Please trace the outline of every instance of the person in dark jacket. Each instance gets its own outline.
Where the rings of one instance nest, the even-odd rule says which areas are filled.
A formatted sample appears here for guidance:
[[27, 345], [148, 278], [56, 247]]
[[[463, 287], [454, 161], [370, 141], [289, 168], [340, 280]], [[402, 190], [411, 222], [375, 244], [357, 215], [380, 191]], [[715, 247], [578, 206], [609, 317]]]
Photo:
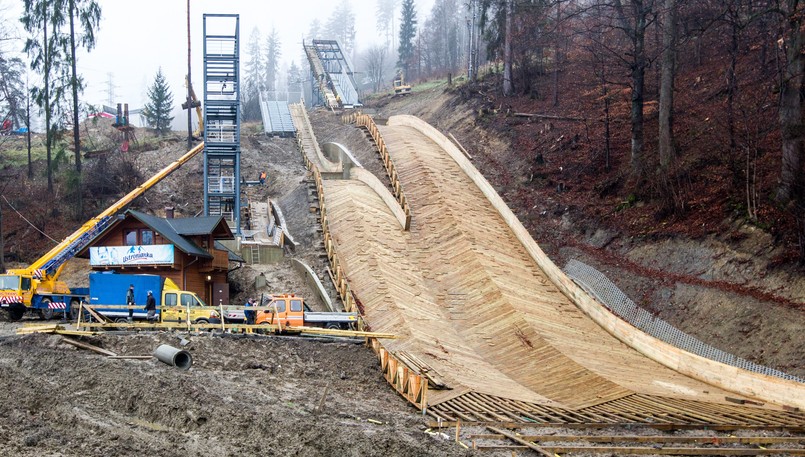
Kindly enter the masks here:
[[130, 286], [127, 292], [126, 299], [126, 304], [128, 307], [128, 321], [130, 324], [133, 320], [133, 314], [135, 303], [134, 289], [134, 285], [130, 283]]
[[[255, 323], [256, 312], [253, 310], [249, 310], [244, 310], [244, 314], [246, 321], [246, 325], [254, 325]], [[252, 297], [243, 305], [246, 307], [255, 307], [255, 301]]]
[[149, 323], [154, 323], [156, 319], [156, 306], [155, 299], [151, 290], [148, 290], [147, 295], [145, 309], [148, 312], [146, 317]]

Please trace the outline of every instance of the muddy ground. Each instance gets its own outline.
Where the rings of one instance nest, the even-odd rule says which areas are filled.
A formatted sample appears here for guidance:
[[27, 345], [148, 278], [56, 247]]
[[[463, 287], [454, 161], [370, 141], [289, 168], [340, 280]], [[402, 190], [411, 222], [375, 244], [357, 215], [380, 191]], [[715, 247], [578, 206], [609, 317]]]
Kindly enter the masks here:
[[453, 442], [425, 433], [422, 417], [394, 392], [381, 377], [376, 356], [361, 344], [299, 338], [204, 334], [194, 335], [165, 333], [117, 334], [82, 339], [122, 355], [150, 355], [160, 343], [182, 348], [192, 354], [193, 366], [186, 372], [155, 360], [113, 359], [63, 343], [60, 335], [9, 335], [9, 324], [3, 324], [0, 340], [0, 433], [0, 455], [36, 456], [47, 455], [149, 455], [172, 456], [206, 455], [359, 456], [448, 456], [465, 454]]

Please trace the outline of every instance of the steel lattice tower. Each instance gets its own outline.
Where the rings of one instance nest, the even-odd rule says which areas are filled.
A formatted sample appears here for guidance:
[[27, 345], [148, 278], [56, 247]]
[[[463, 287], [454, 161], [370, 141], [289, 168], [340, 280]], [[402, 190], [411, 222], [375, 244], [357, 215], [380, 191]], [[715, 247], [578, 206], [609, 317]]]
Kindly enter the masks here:
[[225, 218], [237, 236], [241, 234], [240, 221], [240, 122], [239, 57], [239, 15], [227, 14], [204, 14], [204, 101], [203, 105], [205, 150], [204, 151], [204, 215], [221, 215]]

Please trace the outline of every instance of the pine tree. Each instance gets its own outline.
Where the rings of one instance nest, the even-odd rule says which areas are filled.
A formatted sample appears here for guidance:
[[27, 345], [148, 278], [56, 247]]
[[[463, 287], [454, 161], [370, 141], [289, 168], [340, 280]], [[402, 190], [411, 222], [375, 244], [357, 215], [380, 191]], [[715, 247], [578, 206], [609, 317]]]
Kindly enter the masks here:
[[416, 29], [417, 21], [414, 0], [404, 0], [402, 7], [402, 14], [399, 39], [400, 38], [398, 53], [399, 53], [399, 59], [397, 65], [403, 72], [406, 78], [410, 75], [408, 71], [414, 57], [414, 44], [413, 40], [416, 35]]
[[278, 74], [279, 64], [281, 57], [281, 43], [278, 32], [275, 28], [272, 28], [271, 34], [268, 36], [265, 47], [266, 54], [264, 75], [265, 79], [265, 85], [266, 89], [269, 93], [268, 97], [272, 100], [276, 99], [276, 90], [277, 92], [276, 82]]
[[161, 135], [170, 130], [171, 123], [174, 117], [170, 115], [173, 108], [173, 96], [160, 67], [153, 83], [148, 89], [148, 102], [143, 109], [143, 114], [147, 123], [150, 127], [154, 128], [157, 134]]

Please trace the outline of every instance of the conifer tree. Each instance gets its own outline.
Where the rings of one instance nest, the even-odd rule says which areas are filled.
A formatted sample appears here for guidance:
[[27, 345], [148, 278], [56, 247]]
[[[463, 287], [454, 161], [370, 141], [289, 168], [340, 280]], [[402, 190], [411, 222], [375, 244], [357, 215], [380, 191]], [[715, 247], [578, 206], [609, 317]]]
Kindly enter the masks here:
[[148, 102], [143, 109], [143, 114], [146, 119], [147, 124], [152, 128], [160, 135], [171, 130], [171, 123], [174, 118], [171, 114], [173, 106], [173, 96], [160, 67], [153, 83], [148, 89]]
[[397, 65], [403, 72], [405, 77], [410, 76], [408, 71], [414, 57], [414, 44], [413, 40], [416, 35], [416, 31], [417, 21], [414, 0], [404, 0], [402, 7], [402, 11], [400, 31], [400, 39], [398, 52], [399, 58]]

